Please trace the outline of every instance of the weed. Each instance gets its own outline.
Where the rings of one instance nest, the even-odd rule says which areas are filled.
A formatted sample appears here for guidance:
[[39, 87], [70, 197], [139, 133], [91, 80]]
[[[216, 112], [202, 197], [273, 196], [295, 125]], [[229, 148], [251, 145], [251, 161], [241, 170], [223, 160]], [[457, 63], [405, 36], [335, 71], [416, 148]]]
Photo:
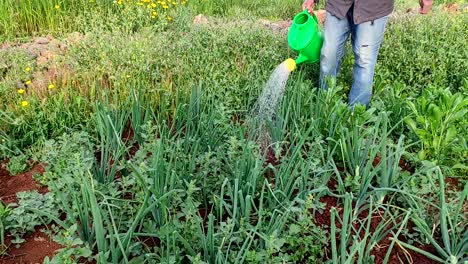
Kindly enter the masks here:
[[13, 176], [26, 171], [30, 168], [29, 161], [29, 157], [24, 154], [20, 154], [22, 155], [11, 157], [7, 165], [7, 169], [12, 176]]

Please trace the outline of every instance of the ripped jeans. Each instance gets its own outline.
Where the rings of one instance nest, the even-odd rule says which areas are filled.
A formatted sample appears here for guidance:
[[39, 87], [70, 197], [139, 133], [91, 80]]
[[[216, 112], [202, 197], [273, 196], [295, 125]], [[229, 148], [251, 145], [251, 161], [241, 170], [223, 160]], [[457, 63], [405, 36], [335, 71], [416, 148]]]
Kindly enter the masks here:
[[348, 101], [350, 106], [361, 104], [368, 107], [371, 99], [375, 65], [383, 37], [388, 16], [376, 20], [354, 25], [352, 11], [352, 6], [346, 17], [342, 19], [336, 17], [327, 12], [326, 17], [324, 33], [324, 43], [321, 51], [320, 72], [320, 87], [327, 89], [326, 78], [336, 78], [344, 55], [346, 42], [351, 33], [352, 48], [355, 56], [354, 61], [353, 81]]

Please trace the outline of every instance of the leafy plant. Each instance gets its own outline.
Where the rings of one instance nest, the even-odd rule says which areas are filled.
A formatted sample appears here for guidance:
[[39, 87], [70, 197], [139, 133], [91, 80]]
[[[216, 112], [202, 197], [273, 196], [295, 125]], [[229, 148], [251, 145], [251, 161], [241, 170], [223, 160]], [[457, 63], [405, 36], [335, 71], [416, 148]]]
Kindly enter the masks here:
[[27, 171], [30, 166], [28, 162], [29, 158], [27, 155], [23, 154], [20, 155], [17, 156], [11, 157], [7, 165], [7, 169], [12, 176], [16, 175], [23, 172]]
[[18, 203], [12, 205], [12, 208], [4, 220], [5, 228], [13, 238], [12, 243], [19, 244], [23, 243], [25, 241], [23, 237], [27, 233], [35, 231], [35, 228], [40, 225], [49, 224], [51, 220], [50, 218], [43, 218], [41, 214], [36, 213], [41, 212], [45, 214], [52, 215], [57, 217], [59, 213], [54, 193], [41, 194], [36, 191], [32, 191], [30, 192], [21, 192], [17, 193]]
[[454, 143], [461, 140], [468, 124], [465, 117], [468, 112], [468, 99], [462, 93], [452, 93], [449, 89], [441, 90], [434, 90], [426, 89], [421, 96], [417, 98], [415, 102], [409, 100], [408, 105], [412, 112], [412, 116], [405, 119], [405, 121], [414, 133], [417, 135], [421, 142], [421, 149], [418, 154], [420, 159], [429, 159], [442, 164], [449, 160], [449, 153]]

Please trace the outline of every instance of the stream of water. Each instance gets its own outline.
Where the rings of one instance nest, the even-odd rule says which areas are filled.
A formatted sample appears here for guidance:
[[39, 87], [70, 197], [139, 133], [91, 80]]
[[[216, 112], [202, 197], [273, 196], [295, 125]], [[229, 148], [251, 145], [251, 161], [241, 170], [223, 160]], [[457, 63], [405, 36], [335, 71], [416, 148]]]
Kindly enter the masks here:
[[267, 123], [274, 121], [278, 107], [282, 100], [288, 79], [295, 66], [294, 60], [288, 59], [276, 67], [266, 84], [251, 113], [249, 123], [249, 137], [260, 143], [263, 149], [267, 148], [270, 144], [270, 138], [268, 134], [267, 127]]

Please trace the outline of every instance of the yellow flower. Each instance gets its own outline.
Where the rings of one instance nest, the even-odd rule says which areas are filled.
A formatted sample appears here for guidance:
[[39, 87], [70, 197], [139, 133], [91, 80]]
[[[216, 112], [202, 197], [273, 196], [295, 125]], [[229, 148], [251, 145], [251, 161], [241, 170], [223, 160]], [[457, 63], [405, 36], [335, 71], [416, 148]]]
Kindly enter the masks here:
[[25, 90], [24, 89], [20, 89], [16, 91], [19, 93], [17, 94], [24, 94], [25, 92]]
[[48, 88], [51, 89], [55, 88], [54, 84], [50, 84], [49, 83]]
[[168, 16], [167, 19], [168, 21], [172, 21], [174, 19], [170, 16]]
[[27, 101], [22, 101], [21, 104], [22, 107], [27, 107], [29, 104], [29, 102]]
[[30, 67], [26, 67], [25, 70], [27, 72], [28, 72], [32, 69]]
[[159, 14], [155, 11], [153, 11], [152, 14], [153, 16], [157, 16]]
[[154, 3], [153, 3], [150, 5], [154, 8], [156, 8], [158, 6]]
[[31, 80], [28, 80], [24, 83], [27, 85], [31, 84]]
[[58, 10], [60, 9], [60, 6], [59, 5], [55, 5], [55, 9]]

